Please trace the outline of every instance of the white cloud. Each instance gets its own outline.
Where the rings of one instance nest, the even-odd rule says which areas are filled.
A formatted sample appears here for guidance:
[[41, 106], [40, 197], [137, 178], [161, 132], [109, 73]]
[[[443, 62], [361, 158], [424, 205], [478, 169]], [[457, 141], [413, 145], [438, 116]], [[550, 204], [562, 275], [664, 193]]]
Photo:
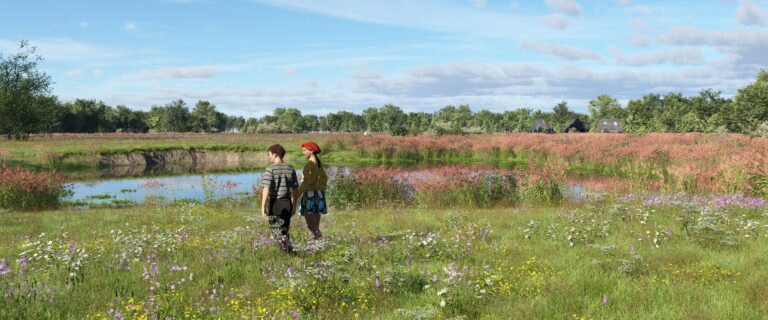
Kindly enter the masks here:
[[285, 66], [281, 68], [280, 69], [281, 73], [285, 74], [290, 76], [295, 75], [298, 73], [298, 69], [296, 67], [290, 66]]
[[91, 72], [94, 77], [102, 77], [103, 75], [104, 74], [102, 69], [92, 69]]
[[577, 4], [574, 0], [545, 0], [547, 7], [557, 12], [563, 13], [574, 16], [579, 16], [582, 10], [581, 6]]
[[78, 23], [78, 25], [79, 27], [84, 29], [88, 27], [89, 25], [90, 24], [86, 21], [82, 21]]
[[709, 45], [717, 47], [763, 46], [768, 44], [768, 30], [763, 29], [759, 30], [741, 30], [715, 31], [707, 30], [692, 26], [682, 26], [670, 29], [667, 33], [661, 36], [659, 40], [665, 43], [680, 45]]
[[600, 56], [595, 52], [591, 50], [579, 48], [574, 46], [559, 44], [550, 44], [531, 42], [523, 42], [519, 44], [521, 48], [528, 49], [541, 53], [543, 53], [567, 60], [601, 60]]
[[541, 18], [542, 22], [547, 26], [556, 29], [560, 30], [565, 29], [568, 25], [568, 21], [566, 16], [561, 14], [551, 14]]
[[542, 68], [526, 64], [506, 65], [482, 65], [462, 63], [454, 63], [445, 65], [426, 65], [405, 70], [404, 76], [390, 78], [357, 80], [357, 88], [359, 92], [384, 96], [396, 99], [434, 98], [439, 97], [480, 96], [492, 97], [502, 95], [521, 95], [559, 98], [560, 99], [590, 99], [604, 93], [623, 98], [638, 98], [638, 92], [665, 92], [669, 91], [696, 92], [703, 88], [721, 84], [722, 79], [712, 78], [688, 78], [677, 72], [616, 70], [600, 72], [573, 66], [567, 66], [555, 68]]
[[382, 78], [382, 74], [379, 72], [370, 68], [362, 68], [357, 70], [350, 73], [349, 72], [349, 77], [356, 79], [364, 80], [365, 79], [378, 79]]
[[632, 0], [615, 0], [615, 1], [618, 5], [625, 6], [630, 5], [632, 2]]
[[749, 0], [744, 0], [737, 8], [736, 13], [737, 17], [737, 21], [745, 25], [759, 25], [764, 26], [768, 20], [768, 15], [762, 8], [762, 7]]
[[143, 70], [129, 75], [130, 78], [149, 79], [182, 79], [205, 78], [209, 78], [213, 77], [217, 74], [217, 70], [211, 67], [204, 66], [202, 67], [182, 67], [164, 68], [153, 70]]
[[697, 46], [711, 46], [725, 56], [715, 67], [722, 72], [735, 72], [746, 77], [754, 77], [756, 71], [768, 65], [768, 55], [764, 54], [768, 51], [768, 29], [746, 30], [741, 29], [722, 31], [713, 31], [691, 26], [673, 28], [659, 38], [660, 42], [674, 45]]
[[[83, 62], [106, 61], [114, 59], [122, 55], [121, 51], [114, 49], [64, 38], [56, 38], [52, 39], [30, 39], [29, 44], [37, 48], [37, 53], [41, 55], [46, 61], [61, 62]], [[16, 51], [18, 48], [18, 43], [10, 40], [0, 39], [0, 48], [4, 51]]]
[[82, 75], [82, 70], [80, 69], [74, 69], [65, 72], [64, 75], [68, 77], [76, 77]]
[[123, 26], [123, 29], [127, 31], [132, 31], [137, 29], [138, 28], [136, 24], [132, 22], [125, 22]]
[[485, 8], [487, 5], [487, 0], [471, 0], [471, 3], [475, 6], [482, 8]]
[[627, 56], [620, 54], [616, 55], [616, 63], [621, 65], [636, 66], [641, 66], [657, 64], [670, 63], [682, 65], [692, 65], [704, 63], [704, 57], [700, 49], [692, 47], [683, 47], [681, 48], [668, 48], [656, 51], [639, 53]]
[[643, 47], [647, 46], [649, 42], [648, 38], [642, 35], [635, 35], [630, 42], [631, 45], [637, 47]]

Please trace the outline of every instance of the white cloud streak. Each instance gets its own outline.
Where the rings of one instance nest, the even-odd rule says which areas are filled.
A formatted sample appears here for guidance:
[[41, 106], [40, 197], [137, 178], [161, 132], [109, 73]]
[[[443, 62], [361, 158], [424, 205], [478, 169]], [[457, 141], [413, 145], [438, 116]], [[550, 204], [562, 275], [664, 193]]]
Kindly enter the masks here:
[[204, 66], [202, 67], [172, 67], [153, 70], [143, 70], [133, 74], [129, 75], [129, 77], [143, 79], [184, 79], [207, 78], [212, 78], [217, 74], [217, 70], [211, 67]]
[[577, 47], [568, 45], [551, 43], [523, 42], [519, 44], [521, 48], [532, 50], [537, 52], [551, 55], [566, 60], [600, 60], [601, 58], [597, 53], [591, 50], [579, 48]]
[[748, 0], [744, 0], [737, 8], [736, 13], [737, 21], [742, 24], [747, 25], [754, 25], [765, 26], [768, 21], [768, 14], [764, 11], [762, 7], [755, 3]]
[[626, 56], [619, 54], [616, 57], [616, 63], [621, 65], [634, 66], [642, 66], [658, 64], [669, 63], [680, 65], [693, 65], [702, 64], [705, 59], [700, 49], [692, 47], [681, 47], [679, 48], [667, 48], [655, 51], [639, 53]]
[[574, 16], [578, 16], [581, 14], [582, 10], [581, 6], [577, 4], [574, 0], [545, 0], [546, 6], [552, 10], [558, 12]]

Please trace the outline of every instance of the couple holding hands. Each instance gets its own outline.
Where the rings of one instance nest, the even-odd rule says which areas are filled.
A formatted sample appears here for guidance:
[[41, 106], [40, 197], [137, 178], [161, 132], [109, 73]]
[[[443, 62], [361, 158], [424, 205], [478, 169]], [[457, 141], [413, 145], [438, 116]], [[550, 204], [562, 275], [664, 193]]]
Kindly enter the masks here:
[[320, 230], [320, 223], [321, 215], [327, 214], [327, 207], [325, 195], [328, 178], [326, 171], [318, 156], [321, 150], [317, 143], [311, 141], [301, 144], [304, 157], [308, 160], [302, 172], [303, 177], [300, 185], [296, 172], [292, 166], [284, 162], [285, 150], [281, 145], [276, 144], [269, 147], [268, 152], [270, 163], [263, 174], [261, 184], [263, 189], [262, 194], [261, 213], [268, 218], [274, 235], [278, 237], [280, 248], [288, 252], [292, 252], [292, 245], [289, 233], [290, 221], [298, 206], [300, 215], [304, 217], [314, 240], [322, 240], [322, 234]]

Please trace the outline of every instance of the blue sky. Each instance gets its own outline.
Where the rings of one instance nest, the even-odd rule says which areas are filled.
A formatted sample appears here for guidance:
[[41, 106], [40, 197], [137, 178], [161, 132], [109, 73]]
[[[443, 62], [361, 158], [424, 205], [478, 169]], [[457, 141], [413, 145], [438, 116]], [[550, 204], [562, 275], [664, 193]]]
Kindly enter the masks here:
[[226, 113], [251, 117], [271, 113], [275, 107], [296, 107], [305, 113], [322, 114], [343, 110], [358, 112], [368, 107], [392, 103], [408, 111], [434, 111], [449, 104], [469, 104], [474, 110], [487, 109], [498, 112], [523, 107], [546, 110], [564, 99], [574, 110], [585, 112], [588, 101], [604, 93], [624, 101], [651, 93], [681, 92], [690, 95], [710, 87], [729, 96], [754, 79], [759, 69], [768, 66], [768, 0], [645, 1], [637, 0], [535, 0], [531, 1], [461, 0], [399, 0], [377, 1], [329, 0], [232, 0], [41, 1], [30, 0], [5, 3], [0, 21], [0, 52], [15, 52], [18, 40], [27, 39], [46, 60], [39, 66], [54, 79], [53, 92], [63, 100], [86, 98], [143, 110], [181, 98], [192, 106], [198, 99], [209, 100]]

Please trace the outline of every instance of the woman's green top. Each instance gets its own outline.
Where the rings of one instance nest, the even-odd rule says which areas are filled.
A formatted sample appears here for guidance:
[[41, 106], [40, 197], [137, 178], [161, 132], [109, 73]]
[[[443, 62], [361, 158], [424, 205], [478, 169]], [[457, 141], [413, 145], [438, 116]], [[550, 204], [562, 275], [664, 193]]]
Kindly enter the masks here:
[[310, 159], [305, 166], [302, 173], [303, 178], [298, 190], [298, 194], [301, 195], [307, 191], [315, 191], [319, 190], [325, 193], [327, 185], [328, 177], [326, 172], [323, 167], [319, 167], [314, 160]]

